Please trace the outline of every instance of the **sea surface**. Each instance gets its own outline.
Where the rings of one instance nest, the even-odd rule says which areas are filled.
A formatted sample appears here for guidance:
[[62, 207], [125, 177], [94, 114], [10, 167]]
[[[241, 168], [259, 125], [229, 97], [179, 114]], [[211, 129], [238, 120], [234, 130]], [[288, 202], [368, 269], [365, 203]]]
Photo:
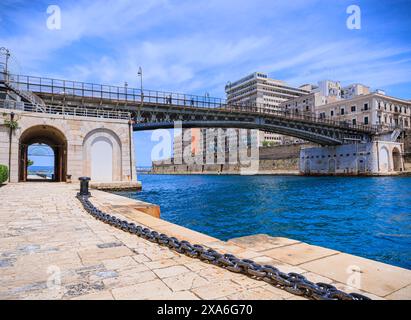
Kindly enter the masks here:
[[231, 238], [263, 233], [273, 236], [290, 238], [406, 268], [411, 270], [411, 177], [311, 177], [289, 176], [240, 176], [218, 175], [155, 175], [139, 174], [138, 179], [142, 181], [143, 190], [139, 192], [115, 192], [118, 194], [160, 205], [162, 219], [181, 225], [226, 241]]
[[36, 174], [43, 174], [47, 175], [48, 178], [51, 178], [53, 173], [54, 173], [54, 167], [52, 166], [38, 166], [32, 165], [27, 168], [29, 174], [35, 175]]

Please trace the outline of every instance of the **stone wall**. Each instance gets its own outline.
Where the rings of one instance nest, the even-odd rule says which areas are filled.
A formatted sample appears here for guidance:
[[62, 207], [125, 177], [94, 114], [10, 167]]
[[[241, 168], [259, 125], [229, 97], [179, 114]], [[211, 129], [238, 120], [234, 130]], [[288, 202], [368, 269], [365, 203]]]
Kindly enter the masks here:
[[336, 146], [309, 148], [305, 148], [301, 150], [300, 161], [300, 172], [309, 175], [323, 174], [354, 175], [394, 174], [404, 171], [404, 164], [401, 156], [403, 148], [401, 143], [381, 141], [370, 142], [372, 143], [349, 144]]
[[[107, 143], [111, 145], [113, 152], [110, 156], [112, 157], [112, 181], [130, 181], [132, 176], [135, 182], [136, 176], [133, 141], [129, 139], [129, 126], [126, 120], [107, 119], [87, 117], [83, 117], [38, 113], [24, 112], [17, 110], [13, 110], [18, 121], [18, 129], [14, 130], [12, 138], [11, 175], [11, 181], [16, 183], [19, 179], [19, 144], [21, 135], [32, 128], [38, 126], [43, 126], [59, 132], [64, 136], [67, 146], [66, 150], [67, 168], [67, 174], [71, 175], [73, 181], [84, 175], [91, 176], [91, 150], [93, 141], [104, 139]], [[9, 135], [9, 130], [0, 118], [0, 164], [8, 165]], [[7, 109], [0, 109], [0, 114], [2, 114], [4, 119], [9, 119], [8, 115], [11, 111]], [[131, 141], [131, 155], [129, 145]], [[130, 165], [130, 156], [131, 158], [131, 168]]]
[[[304, 145], [282, 145], [270, 147], [259, 147], [259, 171], [265, 172], [267, 173], [272, 172], [274, 173], [279, 171], [284, 172], [296, 172], [299, 168], [299, 157], [302, 146], [312, 146], [311, 144]], [[165, 174], [204, 173], [231, 173], [233, 174], [240, 173], [240, 165], [222, 164], [198, 165], [199, 164], [189, 165], [183, 164], [175, 165], [172, 163], [159, 162], [157, 163], [153, 163], [153, 173]]]

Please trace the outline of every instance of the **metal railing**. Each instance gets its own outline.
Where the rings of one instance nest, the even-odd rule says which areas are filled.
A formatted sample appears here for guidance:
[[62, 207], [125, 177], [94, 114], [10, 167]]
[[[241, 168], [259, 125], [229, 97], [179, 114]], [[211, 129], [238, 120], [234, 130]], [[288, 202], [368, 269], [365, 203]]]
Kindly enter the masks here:
[[252, 114], [262, 116], [270, 116], [292, 120], [311, 122], [339, 128], [365, 132], [372, 134], [389, 130], [388, 126], [378, 125], [353, 124], [349, 122], [334, 120], [328, 117], [320, 117], [313, 113], [301, 112], [301, 113], [289, 110], [276, 110], [262, 104], [254, 104], [252, 105], [243, 103], [237, 104], [228, 103], [225, 99], [212, 97], [152, 90], [142, 90], [133, 88], [64, 80], [21, 75], [7, 75], [9, 82], [14, 83], [20, 90], [33, 92], [39, 94], [61, 95], [67, 98], [91, 98], [105, 100], [109, 100], [126, 104], [128, 103], [136, 105], [168, 105], [172, 107], [197, 108], [202, 108]]
[[9, 100], [0, 100], [0, 108], [8, 109], [13, 110], [18, 110], [27, 112], [44, 113], [59, 115], [75, 116], [88, 117], [98, 118], [115, 119], [120, 119], [125, 120], [130, 119], [130, 113], [123, 111], [108, 109], [101, 109], [86, 107], [75, 107], [69, 106], [51, 105], [47, 105], [41, 110], [35, 105], [28, 103]]

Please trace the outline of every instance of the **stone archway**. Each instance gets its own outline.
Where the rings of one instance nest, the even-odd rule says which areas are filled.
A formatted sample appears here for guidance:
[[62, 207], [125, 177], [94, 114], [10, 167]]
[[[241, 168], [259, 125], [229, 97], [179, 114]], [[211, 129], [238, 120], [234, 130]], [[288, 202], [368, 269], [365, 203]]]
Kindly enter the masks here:
[[44, 144], [50, 147], [54, 153], [54, 172], [52, 181], [61, 182], [66, 181], [67, 169], [67, 140], [64, 134], [58, 129], [49, 125], [36, 125], [25, 130], [21, 135], [19, 141], [19, 177], [18, 181], [27, 181], [28, 149], [30, 145], [37, 144]]
[[392, 152], [393, 164], [393, 170], [397, 172], [402, 171], [402, 163], [401, 154], [399, 150], [395, 147]]
[[390, 163], [389, 159], [390, 157], [388, 149], [384, 146], [380, 148], [379, 155], [379, 171], [382, 173], [386, 173], [390, 171]]
[[366, 173], [366, 162], [364, 157], [362, 157], [357, 160], [357, 164], [358, 174], [362, 174]]
[[120, 139], [116, 133], [108, 129], [101, 128], [99, 129], [95, 129], [88, 133], [84, 139], [83, 146], [83, 155], [84, 159], [83, 166], [83, 174], [90, 177], [94, 181], [103, 182], [122, 181], [122, 148]]

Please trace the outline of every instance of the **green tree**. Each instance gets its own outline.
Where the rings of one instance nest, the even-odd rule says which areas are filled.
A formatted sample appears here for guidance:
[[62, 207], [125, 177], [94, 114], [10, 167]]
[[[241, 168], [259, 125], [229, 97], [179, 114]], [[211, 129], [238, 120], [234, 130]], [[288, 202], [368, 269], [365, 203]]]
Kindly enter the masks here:
[[33, 165], [34, 163], [34, 161], [30, 159], [28, 159], [27, 162], [27, 167], [29, 167]]
[[8, 167], [4, 165], [0, 165], [0, 184], [1, 184], [7, 181], [8, 179]]

